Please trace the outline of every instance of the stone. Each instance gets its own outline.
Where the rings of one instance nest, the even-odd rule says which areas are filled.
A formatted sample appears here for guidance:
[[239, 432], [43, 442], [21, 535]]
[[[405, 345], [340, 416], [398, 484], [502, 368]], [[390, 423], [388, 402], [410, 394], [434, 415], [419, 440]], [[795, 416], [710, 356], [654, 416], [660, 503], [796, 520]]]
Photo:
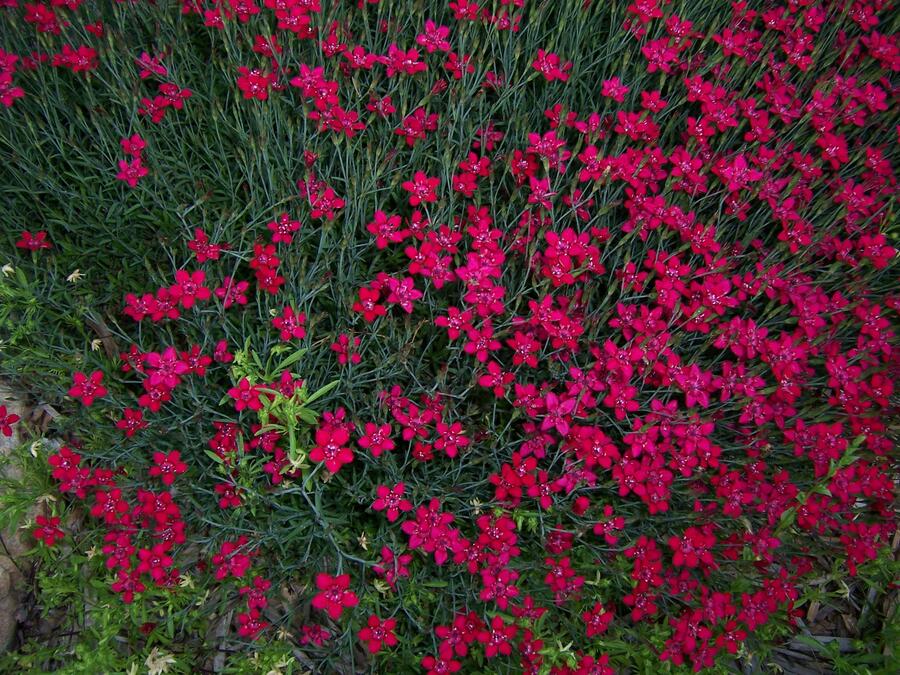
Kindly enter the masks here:
[[[0, 533], [0, 653], [4, 653], [12, 646], [17, 630], [17, 617], [21, 603], [26, 594], [26, 577], [24, 572], [29, 572], [30, 562], [23, 557], [31, 545], [25, 535], [14, 525]], [[5, 405], [9, 413], [25, 417], [25, 406], [4, 383], [0, 382], [0, 404]], [[0, 435], [0, 455], [8, 456], [22, 441], [16, 424], [12, 438]], [[20, 477], [18, 469], [13, 463], [0, 469], [5, 477], [14, 479]]]

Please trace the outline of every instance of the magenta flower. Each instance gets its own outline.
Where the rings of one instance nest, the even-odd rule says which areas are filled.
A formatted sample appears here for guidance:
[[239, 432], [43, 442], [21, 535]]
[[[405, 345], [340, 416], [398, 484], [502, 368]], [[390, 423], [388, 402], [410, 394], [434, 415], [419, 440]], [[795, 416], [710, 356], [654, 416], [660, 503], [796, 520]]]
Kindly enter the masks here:
[[73, 377], [73, 386], [69, 389], [68, 394], [74, 398], [79, 399], [83, 405], [88, 406], [92, 405], [95, 399], [104, 397], [109, 391], [102, 385], [104, 375], [102, 371], [95, 371], [88, 376], [81, 372], [76, 372]]
[[338, 619], [345, 609], [355, 607], [359, 602], [355, 593], [349, 590], [350, 576], [346, 574], [340, 575], [335, 577], [324, 573], [318, 573], [315, 579], [316, 587], [321, 591], [314, 596], [311, 603], [314, 608], [324, 611], [334, 620]]

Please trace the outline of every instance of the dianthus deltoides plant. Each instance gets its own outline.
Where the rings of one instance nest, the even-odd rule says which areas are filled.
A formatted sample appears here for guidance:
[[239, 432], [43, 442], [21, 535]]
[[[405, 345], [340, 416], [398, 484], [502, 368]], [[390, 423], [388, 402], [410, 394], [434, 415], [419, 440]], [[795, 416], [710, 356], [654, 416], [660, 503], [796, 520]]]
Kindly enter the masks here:
[[[3, 375], [61, 412], [49, 430], [66, 444], [33, 446], [56, 491], [32, 526], [48, 584], [72, 564], [99, 601], [82, 612], [116, 611], [89, 653], [52, 652], [56, 665], [92, 658], [98, 673], [146, 663], [158, 671], [520, 673], [676, 672], [730, 667], [799, 627], [810, 589], [885, 565], [895, 532], [894, 387], [898, 375], [896, 213], [898, 19], [889, 0], [805, 0], [768, 2], [545, 0], [267, 0], [108, 2], [2, 0], [0, 83], [4, 255], [2, 281]], [[22, 423], [1, 410], [2, 432]]]

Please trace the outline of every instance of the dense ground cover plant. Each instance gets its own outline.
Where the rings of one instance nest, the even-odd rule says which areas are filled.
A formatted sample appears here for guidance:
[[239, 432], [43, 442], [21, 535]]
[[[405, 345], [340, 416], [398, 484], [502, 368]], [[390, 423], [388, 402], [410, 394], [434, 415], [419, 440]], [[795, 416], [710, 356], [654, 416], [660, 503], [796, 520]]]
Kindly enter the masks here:
[[[4, 261], [0, 282], [5, 376], [63, 412], [51, 429], [65, 445], [36, 444], [24, 457], [34, 483], [19, 496], [43, 495], [49, 508], [32, 526], [43, 562], [39, 582], [50, 600], [90, 617], [89, 639], [74, 650], [25, 645], [17, 663], [37, 668], [170, 670], [593, 673], [724, 668], [797, 628], [812, 581], [889, 575], [894, 518], [897, 351], [896, 76], [900, 63], [892, 4], [883, 0], [758, 2], [455, 0], [450, 2], [274, 0], [94, 3], [4, 1], [0, 80]], [[0, 432], [21, 423], [0, 411]]]

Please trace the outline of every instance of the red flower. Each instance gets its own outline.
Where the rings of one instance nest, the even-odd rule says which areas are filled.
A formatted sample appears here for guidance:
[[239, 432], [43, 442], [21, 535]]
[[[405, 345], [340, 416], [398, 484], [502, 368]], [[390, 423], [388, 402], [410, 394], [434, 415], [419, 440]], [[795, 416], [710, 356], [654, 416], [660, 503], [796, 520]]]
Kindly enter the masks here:
[[208, 260], [218, 260], [222, 251], [229, 248], [227, 244], [214, 244], [209, 242], [208, 235], [200, 228], [194, 228], [194, 238], [188, 242], [188, 248], [195, 253], [198, 262], [202, 263]]
[[16, 423], [20, 420], [20, 416], [12, 413], [8, 413], [7, 409], [5, 405], [0, 405], [0, 433], [7, 437], [11, 437], [13, 432], [12, 429], [12, 425]]
[[392, 77], [399, 73], [410, 75], [415, 75], [416, 73], [426, 71], [428, 67], [426, 63], [418, 60], [419, 56], [419, 52], [415, 49], [405, 50], [398, 48], [396, 44], [391, 44], [388, 48], [388, 52], [386, 56], [381, 57], [381, 61], [386, 67], [386, 73], [388, 77]]
[[394, 633], [396, 622], [395, 618], [389, 618], [382, 621], [377, 615], [369, 615], [366, 626], [359, 631], [359, 637], [366, 645], [370, 652], [374, 654], [380, 651], [385, 647], [391, 647], [397, 645], [398, 641]]
[[117, 581], [111, 584], [112, 590], [122, 595], [122, 601], [126, 604], [130, 604], [133, 602], [135, 593], [140, 593], [147, 589], [140, 579], [141, 574], [137, 570], [127, 571], [121, 568], [118, 572], [118, 577]]
[[355, 350], [361, 345], [361, 338], [357, 336], [351, 336], [345, 333], [341, 333], [335, 342], [330, 345], [330, 349], [337, 354], [337, 359], [339, 364], [344, 365], [348, 363], [357, 364], [361, 363], [362, 359], [361, 355]]
[[462, 666], [461, 662], [454, 660], [449, 656], [440, 655], [437, 657], [431, 655], [427, 655], [421, 660], [421, 665], [426, 671], [426, 675], [445, 675], [448, 673], [454, 673], [459, 671]]
[[383, 118], [387, 117], [391, 114], [396, 111], [395, 107], [390, 96], [378, 97], [372, 95], [369, 102], [365, 108], [371, 112]]
[[293, 234], [299, 230], [301, 225], [299, 220], [292, 220], [287, 213], [282, 213], [277, 220], [268, 223], [267, 227], [272, 233], [272, 243], [279, 243], [290, 244], [293, 240]]
[[379, 210], [375, 212], [373, 221], [367, 224], [366, 228], [372, 235], [376, 237], [376, 247], [379, 249], [384, 249], [391, 243], [400, 243], [410, 235], [410, 229], [401, 229], [402, 222], [400, 215], [388, 215], [384, 212]]
[[477, 634], [477, 640], [485, 645], [485, 657], [489, 659], [493, 658], [499, 654], [506, 656], [512, 654], [512, 646], [511, 641], [518, 631], [518, 626], [514, 623], [506, 624], [501, 616], [495, 616], [491, 621], [490, 627], [486, 627]]
[[142, 152], [146, 147], [146, 143], [142, 137], [138, 134], [135, 134], [130, 137], [125, 137], [120, 140], [120, 144], [124, 152], [134, 158], [138, 158], [142, 156]]
[[143, 355], [143, 360], [148, 377], [149, 384], [153, 386], [162, 385], [172, 390], [180, 384], [182, 375], [188, 372], [189, 368], [188, 364], [182, 361], [181, 357], [174, 347], [169, 347], [161, 353], [149, 352]]
[[116, 178], [126, 183], [132, 188], [136, 187], [139, 180], [148, 174], [149, 170], [143, 165], [141, 156], [137, 156], [130, 160], [119, 160], [118, 165], [119, 169]]
[[359, 291], [359, 300], [354, 303], [352, 307], [353, 312], [362, 312], [365, 322], [372, 322], [379, 316], [385, 316], [387, 311], [386, 305], [378, 304], [381, 294], [380, 289], [370, 288], [361, 288]]
[[314, 596], [311, 603], [314, 608], [327, 612], [333, 620], [337, 620], [345, 608], [355, 607], [358, 603], [358, 599], [355, 593], [349, 590], [350, 576], [346, 574], [335, 577], [320, 572], [315, 578], [316, 586], [321, 592]]
[[623, 85], [619, 77], [614, 77], [604, 81], [602, 84], [601, 95], [610, 98], [619, 103], [622, 103], [626, 94], [630, 91], [629, 87]]
[[180, 357], [181, 361], [187, 368], [186, 373], [196, 375], [203, 378], [206, 375], [207, 369], [213, 362], [212, 357], [202, 353], [200, 345], [191, 345], [190, 351], [184, 351], [180, 352]]
[[380, 426], [371, 422], [365, 423], [365, 433], [357, 442], [359, 446], [370, 451], [373, 457], [378, 457], [384, 452], [389, 451], [394, 449], [395, 445], [394, 441], [390, 438], [392, 432], [392, 428], [390, 424], [386, 423]]
[[417, 171], [412, 180], [403, 182], [401, 186], [403, 189], [410, 193], [409, 200], [410, 205], [417, 206], [422, 203], [432, 203], [437, 201], [437, 197], [436, 190], [440, 184], [440, 178], [436, 177], [430, 177], [421, 171]]
[[221, 299], [223, 308], [228, 310], [233, 304], [246, 305], [248, 301], [246, 294], [250, 284], [246, 281], [235, 281], [229, 276], [224, 276], [221, 287], [217, 287], [214, 292], [216, 296]]
[[136, 570], [142, 574], [149, 574], [155, 583], [161, 586], [168, 576], [168, 569], [173, 565], [173, 559], [169, 554], [172, 545], [169, 542], [155, 544], [149, 549], [142, 548], [137, 550], [138, 558], [138, 564]]
[[91, 515], [98, 518], [102, 517], [107, 524], [111, 525], [123, 522], [127, 522], [128, 518], [129, 505], [121, 495], [121, 491], [118, 487], [110, 490], [97, 489], [94, 494], [95, 503], [91, 510]]
[[582, 618], [586, 625], [587, 637], [591, 637], [605, 633], [608, 629], [609, 625], [613, 619], [613, 613], [602, 605], [599, 601], [591, 609], [582, 613]]
[[327, 425], [317, 429], [315, 436], [315, 446], [310, 450], [309, 457], [311, 461], [324, 462], [327, 469], [330, 473], [335, 473], [345, 464], [352, 462], [354, 458], [352, 450], [344, 445], [350, 440], [349, 432], [342, 426]]
[[243, 552], [249, 539], [242, 535], [237, 540], [223, 542], [219, 552], [213, 556], [212, 563], [216, 567], [215, 578], [220, 581], [229, 576], [240, 578], [246, 573], [250, 566], [252, 552], [248, 553]]
[[816, 143], [822, 151], [822, 159], [828, 162], [833, 169], [838, 169], [849, 161], [846, 140], [844, 136], [831, 133], [826, 131], [818, 138]]
[[554, 428], [560, 435], [564, 436], [569, 433], [571, 417], [578, 401], [573, 398], [560, 398], [550, 391], [544, 398], [545, 414], [541, 426], [541, 431], [548, 431]]
[[287, 306], [283, 308], [281, 315], [272, 319], [272, 323], [274, 327], [280, 330], [280, 336], [283, 341], [290, 341], [292, 338], [297, 339], [305, 338], [306, 332], [304, 325], [306, 320], [306, 314], [302, 312], [295, 312], [292, 307]]
[[235, 410], [239, 412], [248, 407], [251, 411], [257, 411], [262, 408], [261, 393], [257, 385], [251, 385], [246, 377], [241, 379], [237, 386], [233, 387], [228, 390], [228, 395], [235, 400]]
[[170, 106], [176, 110], [181, 110], [184, 106], [184, 101], [192, 96], [193, 92], [189, 89], [185, 88], [183, 89], [172, 83], [163, 83], [159, 85], [159, 89], [161, 96], [157, 97], [164, 100], [166, 106]]
[[546, 574], [544, 581], [554, 593], [554, 600], [557, 605], [562, 605], [568, 597], [580, 589], [584, 585], [585, 577], [576, 574], [569, 557], [563, 557], [557, 561], [552, 558], [546, 558], [545, 562], [551, 570]]
[[673, 551], [673, 564], [678, 567], [685, 566], [692, 568], [700, 567], [707, 568], [715, 568], [716, 564], [710, 550], [716, 543], [716, 538], [707, 527], [700, 529], [693, 527], [688, 527], [681, 538], [674, 535], [668, 539], [669, 546]]
[[192, 273], [185, 270], [178, 270], [175, 274], [175, 279], [176, 283], [169, 287], [168, 291], [172, 298], [176, 299], [183, 307], [188, 308], [192, 307], [197, 300], [205, 301], [211, 297], [211, 293], [210, 289], [203, 285], [206, 275], [205, 271], [197, 270]]
[[238, 619], [239, 625], [238, 632], [240, 636], [253, 640], [257, 639], [260, 633], [267, 628], [270, 624], [262, 619], [259, 610], [255, 609], [250, 609], [248, 613], [238, 613]]
[[149, 473], [150, 477], [160, 477], [163, 484], [167, 486], [172, 485], [177, 475], [185, 473], [188, 467], [186, 463], [181, 460], [181, 456], [179, 451], [175, 450], [168, 453], [158, 452], [153, 452], [153, 460], [155, 465], [150, 468]]
[[274, 75], [262, 72], [258, 69], [252, 69], [242, 66], [238, 68], [240, 75], [237, 79], [237, 84], [245, 99], [250, 99], [267, 100], [270, 87], [275, 83], [276, 79]]
[[412, 503], [402, 497], [405, 491], [405, 486], [401, 481], [392, 488], [380, 484], [376, 489], [377, 498], [373, 503], [371, 508], [377, 511], [387, 510], [387, 518], [389, 522], [395, 522], [399, 517], [401, 511], [406, 512], [410, 511], [413, 507]]
[[268, 601], [265, 594], [271, 587], [271, 581], [259, 576], [255, 576], [252, 581], [252, 586], [244, 586], [239, 589], [240, 596], [245, 596], [249, 610], [257, 609], [260, 610], [265, 609], [268, 605]]
[[447, 39], [450, 34], [450, 29], [443, 25], [437, 26], [433, 20], [429, 19], [425, 23], [424, 32], [416, 36], [416, 42], [425, 49], [428, 53], [432, 53], [436, 50], [446, 52], [451, 49], [451, 44]]
[[447, 328], [448, 336], [452, 341], [458, 338], [464, 333], [468, 333], [474, 329], [471, 323], [473, 315], [472, 310], [461, 311], [456, 307], [450, 306], [447, 311], [447, 315], [438, 316], [434, 322], [436, 326]]
[[300, 627], [300, 632], [299, 641], [301, 645], [314, 644], [312, 645], [321, 646], [331, 638], [330, 632], [320, 625], [314, 624], [312, 625], [304, 625]]
[[143, 381], [142, 385], [145, 389], [145, 393], [138, 397], [138, 404], [142, 407], [149, 407], [151, 411], [158, 412], [163, 404], [171, 399], [172, 389], [161, 383], [153, 386], [148, 379]]
[[407, 553], [396, 556], [391, 549], [385, 546], [381, 550], [381, 561], [373, 567], [373, 571], [380, 576], [384, 576], [386, 582], [392, 589], [396, 587], [396, 581], [398, 577], [408, 578], [410, 574], [408, 565], [412, 562], [413, 556]]
[[532, 596], [526, 596], [523, 600], [522, 606], [513, 606], [512, 611], [513, 615], [518, 618], [524, 618], [532, 622], [537, 620], [548, 611], [547, 608], [535, 605]]
[[217, 483], [214, 489], [216, 494], [219, 495], [218, 503], [219, 507], [223, 509], [240, 507], [242, 503], [241, 496], [241, 489], [231, 483]]
[[456, 456], [461, 448], [467, 447], [470, 442], [469, 438], [464, 435], [464, 431], [461, 423], [455, 422], [448, 424], [442, 421], [438, 421], [436, 427], [438, 437], [434, 444], [435, 449], [444, 451], [448, 457], [452, 458]]
[[475, 67], [471, 60], [471, 55], [468, 54], [458, 55], [454, 52], [450, 52], [443, 67], [450, 72], [454, 79], [459, 80], [466, 74], [471, 74], [475, 72]]
[[226, 340], [221, 340], [216, 343], [214, 351], [214, 360], [220, 363], [231, 363], [234, 359], [233, 355], [228, 350], [228, 345]]
[[593, 533], [599, 536], [603, 536], [607, 544], [611, 546], [617, 545], [618, 537], [613, 532], [624, 529], [625, 523], [624, 516], [614, 516], [614, 508], [609, 504], [604, 507], [604, 519], [595, 523], [593, 527]]
[[[0, 71], [0, 104], [7, 108], [11, 107], [16, 100], [25, 96], [25, 91], [22, 87], [16, 86], [12, 86], [13, 80], [12, 70]], [[14, 54], [13, 58], [17, 58]]]
[[84, 406], [88, 406], [92, 405], [95, 399], [104, 397], [109, 391], [101, 385], [104, 377], [102, 371], [95, 371], [88, 376], [81, 372], [76, 372], [73, 377], [73, 386], [69, 389], [68, 394], [74, 398], [80, 399]]
[[96, 50], [85, 45], [81, 45], [76, 49], [72, 49], [71, 45], [65, 44], [62, 48], [61, 52], [53, 55], [52, 65], [55, 67], [62, 67], [70, 69], [73, 72], [86, 72], [96, 69], [98, 65]]
[[501, 610], [506, 610], [511, 599], [517, 597], [520, 592], [514, 582], [518, 579], [519, 573], [504, 566], [495, 574], [489, 569], [481, 570], [483, 588], [478, 597], [483, 601], [493, 600]]
[[37, 540], [41, 541], [50, 548], [55, 545], [56, 541], [64, 538], [64, 533], [58, 526], [60, 522], [60, 517], [47, 517], [40, 515], [35, 518], [37, 525], [31, 533]]
[[51, 243], [47, 239], [47, 231], [38, 231], [33, 234], [27, 230], [20, 233], [20, 240], [16, 242], [16, 247], [34, 251], [51, 248]]
[[454, 541], [459, 538], [459, 531], [449, 526], [454, 520], [453, 514], [440, 511], [441, 505], [439, 499], [432, 499], [427, 507], [423, 505], [417, 508], [415, 521], [408, 520], [402, 524], [401, 528], [410, 538], [409, 545], [411, 549], [421, 548], [427, 553], [433, 553], [436, 564], [441, 565], [449, 558], [448, 552]]
[[559, 80], [563, 82], [567, 81], [569, 77], [568, 71], [572, 68], [572, 62], [561, 63], [560, 57], [554, 53], [548, 53], [542, 49], [538, 49], [536, 58], [532, 64], [532, 67], [542, 74], [547, 81]]
[[515, 375], [503, 370], [499, 363], [495, 361], [490, 361], [487, 366], [487, 373], [481, 375], [478, 380], [479, 385], [488, 388], [492, 388], [494, 395], [498, 398], [502, 398], [506, 395], [506, 390], [509, 384], [515, 381]]
[[144, 50], [139, 57], [135, 59], [135, 63], [140, 67], [139, 76], [142, 79], [146, 79], [154, 75], [161, 77], [166, 77], [168, 71], [166, 67], [161, 64], [163, 55], [159, 54], [154, 58]]
[[501, 342], [493, 337], [494, 333], [492, 324], [489, 320], [484, 322], [480, 329], [470, 328], [467, 333], [467, 341], [463, 348], [464, 353], [474, 355], [479, 362], [484, 363], [488, 361], [492, 352], [501, 349]]
[[414, 279], [406, 277], [399, 280], [386, 275], [380, 275], [380, 280], [388, 290], [388, 295], [385, 302], [399, 305], [406, 313], [412, 313], [414, 301], [423, 297], [423, 293], [414, 287]]

